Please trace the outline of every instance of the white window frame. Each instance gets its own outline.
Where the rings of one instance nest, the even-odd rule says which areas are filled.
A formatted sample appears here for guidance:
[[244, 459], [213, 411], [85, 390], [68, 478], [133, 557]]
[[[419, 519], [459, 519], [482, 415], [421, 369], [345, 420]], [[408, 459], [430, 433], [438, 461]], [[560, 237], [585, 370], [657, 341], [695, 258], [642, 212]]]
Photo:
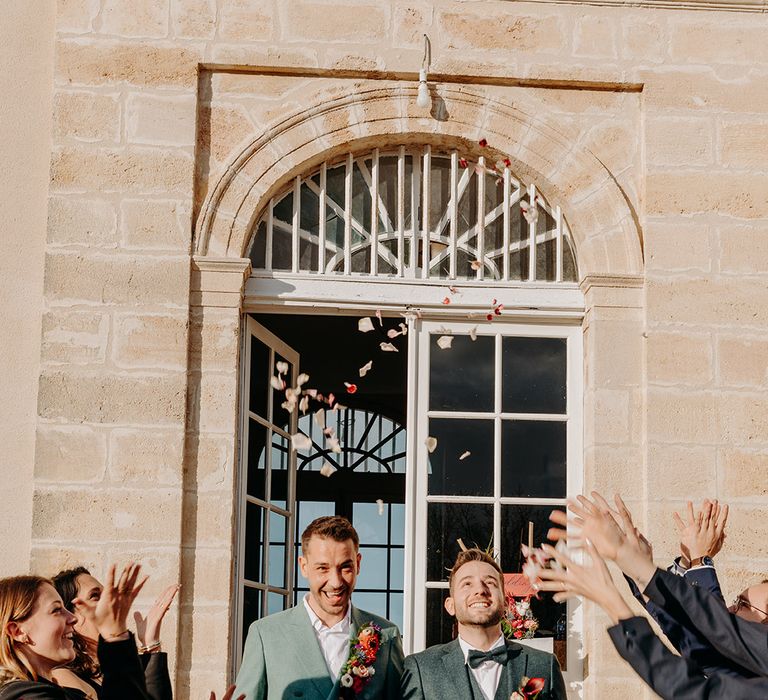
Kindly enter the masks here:
[[[404, 604], [404, 631], [406, 654], [421, 650], [425, 647], [426, 630], [425, 613], [427, 588], [447, 589], [447, 583], [428, 583], [426, 571], [427, 533], [427, 507], [430, 502], [458, 502], [494, 504], [494, 543], [501, 542], [500, 511], [502, 505], [565, 505], [566, 498], [513, 498], [501, 496], [500, 430], [496, 430], [494, 477], [495, 492], [493, 497], [452, 497], [428, 496], [427, 450], [425, 442], [428, 435], [429, 411], [419, 403], [428, 401], [430, 336], [446, 327], [456, 334], [467, 333], [476, 326], [478, 336], [489, 335], [496, 337], [496, 410], [500, 407], [501, 386], [499, 382], [501, 369], [499, 346], [502, 337], [518, 336], [527, 337], [563, 338], [567, 339], [567, 395], [565, 416], [494, 413], [494, 419], [521, 417], [541, 419], [564, 420], [568, 423], [566, 449], [567, 470], [566, 497], [573, 497], [583, 491], [583, 340], [581, 325], [572, 324], [557, 325], [498, 321], [486, 323], [469, 320], [412, 320], [409, 347], [409, 456], [406, 498], [406, 592]], [[583, 680], [579, 651], [582, 646], [583, 628], [583, 606], [577, 601], [568, 601], [567, 681], [579, 682]]]

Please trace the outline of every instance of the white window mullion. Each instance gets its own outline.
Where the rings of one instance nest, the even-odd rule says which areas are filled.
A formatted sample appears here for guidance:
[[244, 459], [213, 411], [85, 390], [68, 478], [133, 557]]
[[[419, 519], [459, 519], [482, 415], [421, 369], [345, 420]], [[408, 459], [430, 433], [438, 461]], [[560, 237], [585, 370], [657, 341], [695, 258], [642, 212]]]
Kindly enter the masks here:
[[300, 222], [300, 205], [301, 177], [297, 176], [294, 180], [293, 193], [292, 233], [292, 272], [299, 273], [299, 250], [300, 238], [299, 234]]
[[494, 410], [495, 414], [494, 421], [494, 490], [493, 535], [494, 549], [500, 563], [503, 544], [501, 540], [501, 507], [502, 447], [501, 441], [502, 431], [502, 333], [496, 333], [494, 340], [495, 349], [494, 360]]
[[409, 275], [412, 279], [417, 277], [418, 259], [419, 210], [421, 183], [421, 159], [415, 152], [412, 157], [411, 217], [411, 247], [409, 259]]
[[268, 272], [272, 270], [273, 231], [274, 225], [274, 198], [271, 198], [268, 207], [265, 248], [265, 268]]
[[372, 275], [378, 275], [378, 248], [379, 244], [378, 237], [379, 209], [379, 148], [373, 151], [371, 171], [371, 221], [370, 228], [371, 250], [370, 271]]
[[477, 181], [477, 236], [476, 240], [478, 251], [478, 259], [482, 262], [477, 271], [477, 279], [481, 280], [484, 279], [485, 258], [485, 164], [485, 158], [480, 156], [476, 175]]
[[449, 230], [450, 239], [449, 260], [450, 269], [449, 276], [451, 280], [457, 278], [457, 239], [458, 217], [458, 183], [459, 159], [458, 152], [454, 150], [451, 154], [450, 191], [449, 215], [450, 219]]
[[318, 245], [318, 272], [322, 274], [325, 270], [326, 242], [326, 199], [327, 177], [327, 166], [325, 162], [321, 166], [319, 180], [319, 194], [318, 192], [319, 204], [318, 233], [319, 240]]
[[510, 278], [510, 233], [511, 215], [510, 208], [511, 204], [510, 199], [510, 172], [508, 167], [505, 167], [503, 175], [503, 272], [502, 279], [507, 282]]
[[404, 209], [405, 203], [405, 150], [404, 146], [400, 146], [398, 150], [397, 173], [397, 239], [398, 261], [397, 274], [400, 278], [404, 275], [405, 261], [405, 213]]
[[561, 207], [558, 205], [556, 208], [556, 230], [557, 234], [556, 241], [556, 275], [555, 282], [562, 282], [563, 276], [563, 220]]
[[529, 251], [529, 260], [528, 281], [536, 281], [536, 239], [537, 221], [534, 213], [536, 210], [536, 188], [534, 184], [530, 184], [528, 189], [529, 197], [529, 211], [533, 214], [532, 221], [528, 222], [529, 236], [529, 241], [528, 245]]
[[431, 188], [430, 184], [431, 170], [431, 147], [428, 145], [424, 147], [423, 160], [422, 212], [422, 243], [421, 278], [425, 279], [429, 277], [430, 263], [430, 198]]
[[347, 157], [345, 175], [344, 230], [344, 275], [349, 275], [351, 272], [351, 259], [352, 207], [353, 158], [350, 152]]

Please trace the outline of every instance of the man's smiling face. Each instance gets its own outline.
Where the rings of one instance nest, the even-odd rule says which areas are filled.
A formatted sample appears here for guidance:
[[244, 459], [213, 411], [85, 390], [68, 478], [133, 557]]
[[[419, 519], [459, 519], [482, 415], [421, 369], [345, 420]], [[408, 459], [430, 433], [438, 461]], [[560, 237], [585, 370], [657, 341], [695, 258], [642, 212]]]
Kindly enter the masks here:
[[492, 627], [499, 624], [505, 612], [505, 599], [501, 580], [498, 571], [488, 563], [477, 561], [469, 561], [461, 566], [452, 577], [451, 596], [445, 600], [445, 607], [448, 613], [455, 616], [460, 626]]
[[301, 574], [308, 579], [310, 591], [310, 605], [317, 616], [330, 628], [345, 616], [359, 571], [361, 556], [351, 539], [340, 542], [313, 534], [299, 559]]

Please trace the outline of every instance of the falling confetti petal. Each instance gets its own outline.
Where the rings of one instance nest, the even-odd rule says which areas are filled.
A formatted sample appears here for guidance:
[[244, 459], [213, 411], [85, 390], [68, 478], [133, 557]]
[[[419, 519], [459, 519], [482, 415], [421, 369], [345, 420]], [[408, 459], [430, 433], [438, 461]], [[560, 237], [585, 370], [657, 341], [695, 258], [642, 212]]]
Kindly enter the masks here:
[[338, 470], [334, 466], [327, 462], [325, 462], [321, 468], [320, 473], [322, 476], [329, 477]]
[[471, 452], [469, 451], [465, 451], [460, 455], [459, 460], [462, 461], [471, 455]]
[[297, 387], [300, 387], [304, 384], [309, 380], [309, 375], [305, 373], [300, 373], [296, 381]]
[[358, 325], [358, 331], [365, 333], [371, 331], [374, 327], [373, 323], [370, 317], [359, 318]]
[[312, 398], [317, 398], [318, 394], [317, 390], [315, 389], [307, 389], [303, 391], [306, 395]]
[[377, 498], [376, 503], [378, 507], [378, 515], [383, 517], [384, 513], [384, 507], [385, 505], [383, 500], [382, 499], [378, 499]]
[[387, 337], [391, 339], [393, 339], [401, 335], [402, 333], [396, 329], [389, 329], [387, 332]]
[[450, 349], [452, 345], [453, 340], [453, 336], [444, 335], [439, 337], [437, 341], [437, 345], [442, 349]]
[[474, 326], [469, 332], [470, 337], [472, 341], [476, 341], [477, 337], [477, 326]]
[[529, 205], [527, 202], [523, 201], [520, 204], [521, 209], [523, 212], [524, 217], [529, 224], [535, 224], [539, 217], [538, 207]]
[[379, 320], [380, 326], [381, 327], [383, 327], [383, 323], [381, 311], [380, 309], [377, 309], [375, 313], [376, 318]]
[[398, 349], [391, 343], [383, 342], [379, 344], [382, 351], [389, 352], [399, 352]]
[[494, 316], [494, 315], [489, 313], [489, 314], [486, 315], [486, 320], [491, 321], [493, 320]]
[[313, 417], [315, 422], [318, 427], [323, 428], [325, 427], [325, 409], [321, 408], [315, 412]]
[[323, 430], [323, 434], [327, 437], [331, 437], [333, 436], [335, 431], [332, 427], [325, 427]]
[[357, 391], [357, 385], [353, 383], [344, 382], [345, 388], [346, 386], [347, 393], [352, 394], [356, 393]]
[[425, 439], [425, 444], [429, 453], [433, 453], [437, 446], [437, 438], [430, 436]]
[[457, 287], [453, 286], [449, 286], [449, 291], [451, 294], [455, 294], [459, 292], [458, 291]]
[[465, 168], [469, 167], [468, 166], [468, 162], [465, 158], [461, 158], [460, 157], [459, 162], [460, 167]]
[[304, 414], [306, 413], [309, 405], [309, 398], [308, 396], [304, 396], [299, 402], [298, 406], [303, 415]]
[[471, 268], [476, 271], [481, 269], [482, 265], [481, 261], [477, 260], [473, 260], [471, 263]]
[[451, 303], [451, 301], [449, 297], [445, 297], [442, 302], [445, 305], [447, 305]]
[[507, 167], [511, 167], [511, 161], [509, 158], [505, 158], [503, 161], [504, 165]]
[[372, 361], [369, 361], [363, 366], [359, 369], [359, 375], [361, 378], [366, 376], [367, 373], [371, 370], [372, 366]]
[[333, 393], [329, 393], [327, 399], [328, 406], [332, 408], [335, 401], [335, 396]]
[[275, 366], [279, 374], [287, 374], [289, 370], [289, 366], [287, 362], [279, 361], [278, 361]]
[[494, 309], [494, 313], [497, 315], [501, 315], [502, 310], [504, 309], [504, 305], [503, 304], [500, 304]]
[[312, 446], [312, 440], [306, 435], [302, 433], [299, 433], [291, 435], [291, 440], [293, 450], [309, 450]]
[[270, 383], [273, 388], [279, 391], [285, 390], [285, 382], [278, 376], [272, 376], [270, 379]]
[[486, 139], [484, 138], [483, 138], [479, 141], [479, 145], [484, 148], [485, 147], [486, 147], [488, 143]]
[[334, 453], [338, 454], [342, 452], [338, 439], [334, 437], [329, 437], [326, 441], [326, 446]]

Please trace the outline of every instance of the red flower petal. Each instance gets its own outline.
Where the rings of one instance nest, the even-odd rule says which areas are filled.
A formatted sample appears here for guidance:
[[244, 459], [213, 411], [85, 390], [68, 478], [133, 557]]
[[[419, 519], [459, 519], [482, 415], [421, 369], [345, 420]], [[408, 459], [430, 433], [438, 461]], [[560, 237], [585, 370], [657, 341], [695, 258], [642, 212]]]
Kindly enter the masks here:
[[442, 302], [445, 305], [452, 303], [449, 297], [445, 297]]
[[479, 141], [479, 145], [482, 147], [486, 147], [487, 145], [487, 140], [484, 138], [483, 138]]
[[511, 167], [511, 161], [509, 158], [505, 158], [503, 161], [505, 166], [507, 167]]
[[492, 314], [487, 314], [486, 318], [488, 321], [492, 321], [494, 317], [494, 315]]
[[545, 685], [545, 679], [540, 677], [535, 678], [530, 678], [527, 683], [523, 689], [524, 693], [528, 694], [532, 694], [539, 693], [544, 689]]
[[468, 166], [468, 162], [465, 158], [461, 158], [460, 157], [459, 162], [460, 167], [465, 168], [469, 167]]
[[352, 394], [356, 393], [357, 389], [357, 388], [356, 384], [352, 383], [345, 382], [347, 393]]

